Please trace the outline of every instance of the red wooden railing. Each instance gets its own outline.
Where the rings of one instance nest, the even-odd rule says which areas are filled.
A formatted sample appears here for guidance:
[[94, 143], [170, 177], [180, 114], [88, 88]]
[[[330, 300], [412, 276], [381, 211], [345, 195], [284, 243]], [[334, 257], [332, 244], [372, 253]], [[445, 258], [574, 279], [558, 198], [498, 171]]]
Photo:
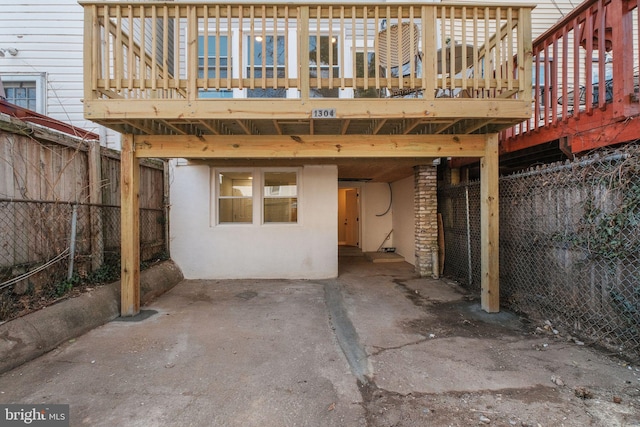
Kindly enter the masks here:
[[640, 45], [638, 41], [638, 30], [640, 23], [638, 12], [639, 0], [587, 0], [533, 42], [533, 86], [534, 100], [531, 119], [501, 133], [501, 153], [509, 153], [553, 141], [560, 141], [560, 149], [569, 156], [595, 148], [612, 145], [640, 138], [640, 124], [630, 119], [640, 114], [640, 105], [638, 101], [638, 72], [640, 68]]

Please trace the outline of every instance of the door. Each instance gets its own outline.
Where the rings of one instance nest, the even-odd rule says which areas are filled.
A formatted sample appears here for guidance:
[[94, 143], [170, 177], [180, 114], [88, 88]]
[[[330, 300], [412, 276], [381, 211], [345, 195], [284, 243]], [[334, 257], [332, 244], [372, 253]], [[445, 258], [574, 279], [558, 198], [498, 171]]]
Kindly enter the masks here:
[[339, 244], [351, 246], [359, 246], [359, 194], [358, 189], [354, 188], [339, 189], [339, 196], [338, 211], [339, 215], [338, 222]]

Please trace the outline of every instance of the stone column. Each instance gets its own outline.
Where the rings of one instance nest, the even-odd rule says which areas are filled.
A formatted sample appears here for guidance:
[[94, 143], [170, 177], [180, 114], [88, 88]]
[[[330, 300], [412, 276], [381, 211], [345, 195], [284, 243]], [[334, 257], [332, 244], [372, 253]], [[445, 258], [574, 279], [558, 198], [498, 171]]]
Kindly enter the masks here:
[[414, 205], [415, 227], [415, 270], [418, 275], [422, 277], [433, 275], [433, 263], [436, 258], [434, 256], [438, 251], [437, 245], [438, 239], [437, 210], [437, 167], [432, 165], [422, 165], [414, 167]]

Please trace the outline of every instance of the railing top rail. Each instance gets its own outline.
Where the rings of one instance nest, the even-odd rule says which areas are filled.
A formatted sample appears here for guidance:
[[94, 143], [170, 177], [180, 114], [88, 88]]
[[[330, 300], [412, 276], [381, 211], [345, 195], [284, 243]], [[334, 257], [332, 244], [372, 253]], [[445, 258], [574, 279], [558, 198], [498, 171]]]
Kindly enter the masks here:
[[450, 7], [503, 8], [508, 7], [514, 9], [521, 9], [526, 8], [533, 9], [537, 5], [533, 3], [492, 3], [458, 2], [425, 3], [417, 1], [409, 2], [411, 1], [395, 2], [391, 3], [387, 2], [376, 2], [362, 1], [342, 2], [336, 5], [334, 0], [322, 0], [299, 2], [292, 2], [268, 0], [259, 1], [233, 1], [231, 2], [198, 0], [182, 1], [142, 1], [98, 0], [82, 0], [78, 2], [81, 6], [100, 5], [132, 5], [130, 4], [149, 6], [184, 6], [195, 5], [199, 6], [220, 4], [221, 5], [243, 5], [268, 5], [272, 6], [276, 5], [287, 6], [305, 6], [332, 5], [335, 7], [387, 7], [412, 6], [443, 7]]

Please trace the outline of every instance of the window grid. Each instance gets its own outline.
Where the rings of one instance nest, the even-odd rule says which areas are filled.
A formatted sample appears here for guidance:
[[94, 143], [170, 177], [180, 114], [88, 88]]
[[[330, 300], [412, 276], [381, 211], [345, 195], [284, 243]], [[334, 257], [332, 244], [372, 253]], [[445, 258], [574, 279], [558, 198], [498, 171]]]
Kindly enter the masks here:
[[37, 110], [37, 96], [36, 83], [33, 81], [16, 81], [14, 82], [3, 82], [7, 101], [20, 107], [35, 111]]
[[218, 170], [213, 173], [215, 189], [215, 201], [212, 205], [215, 210], [215, 223], [219, 225], [236, 224], [252, 225], [265, 224], [298, 224], [299, 183], [299, 169], [285, 169], [246, 169]]

